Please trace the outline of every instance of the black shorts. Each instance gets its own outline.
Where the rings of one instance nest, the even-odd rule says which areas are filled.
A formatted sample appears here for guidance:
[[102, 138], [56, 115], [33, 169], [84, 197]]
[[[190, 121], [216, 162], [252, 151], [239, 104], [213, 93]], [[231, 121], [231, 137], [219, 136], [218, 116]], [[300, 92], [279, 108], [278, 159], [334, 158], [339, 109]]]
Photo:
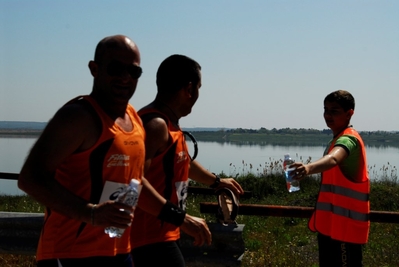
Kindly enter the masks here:
[[330, 267], [340, 266], [355, 267], [359, 267], [363, 266], [362, 261], [362, 249], [363, 245], [350, 243], [334, 240], [327, 236], [323, 235], [319, 233], [318, 235], [319, 257], [319, 261], [320, 267]]
[[103, 256], [93, 257], [81, 258], [61, 259], [57, 259], [41, 260], [37, 262], [37, 267], [78, 267], [82, 266], [87, 267], [94, 267], [92, 266], [99, 267], [133, 267], [132, 259], [130, 254], [119, 254], [115, 256]]
[[134, 265], [134, 267], [166, 266], [181, 267], [185, 267], [185, 262], [183, 256], [179, 247], [178, 242], [163, 242], [151, 244], [139, 247], [132, 250], [132, 254]]

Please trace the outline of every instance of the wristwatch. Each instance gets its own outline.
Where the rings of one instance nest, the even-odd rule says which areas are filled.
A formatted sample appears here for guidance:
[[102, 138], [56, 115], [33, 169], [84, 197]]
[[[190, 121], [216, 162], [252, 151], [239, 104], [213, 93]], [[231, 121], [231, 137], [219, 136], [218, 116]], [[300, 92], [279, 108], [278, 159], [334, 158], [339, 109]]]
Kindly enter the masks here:
[[215, 181], [211, 186], [210, 184], [210, 188], [216, 188], [218, 187], [220, 183], [220, 179], [221, 179], [219, 176], [214, 173], [211, 173], [215, 175]]

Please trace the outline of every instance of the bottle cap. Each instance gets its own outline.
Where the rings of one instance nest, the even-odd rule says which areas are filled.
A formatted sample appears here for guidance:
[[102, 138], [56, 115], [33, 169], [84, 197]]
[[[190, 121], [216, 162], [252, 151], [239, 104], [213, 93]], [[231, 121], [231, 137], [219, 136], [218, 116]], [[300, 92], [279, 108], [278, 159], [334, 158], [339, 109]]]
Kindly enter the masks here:
[[138, 180], [133, 178], [132, 180], [131, 178], [130, 185], [140, 185], [140, 181], [138, 181]]

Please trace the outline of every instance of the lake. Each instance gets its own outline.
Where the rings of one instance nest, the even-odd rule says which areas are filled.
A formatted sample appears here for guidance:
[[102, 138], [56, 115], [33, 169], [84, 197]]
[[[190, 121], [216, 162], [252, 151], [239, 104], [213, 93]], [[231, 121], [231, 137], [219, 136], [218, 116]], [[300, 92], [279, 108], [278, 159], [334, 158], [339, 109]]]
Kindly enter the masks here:
[[[197, 160], [207, 169], [215, 173], [219, 173], [223, 172], [227, 175], [232, 176], [239, 174], [251, 172], [255, 174], [260, 173], [272, 162], [281, 160], [287, 152], [297, 161], [301, 161], [305, 162], [310, 156], [312, 161], [314, 161], [321, 157], [324, 150], [324, 146], [278, 146], [268, 145], [264, 146], [256, 145], [236, 145], [227, 143], [205, 142], [198, 142], [198, 153]], [[19, 173], [25, 159], [36, 138], [0, 138], [0, 172]], [[396, 168], [399, 164], [399, 148], [391, 147], [367, 147], [367, 157], [369, 166], [374, 166], [369, 178], [374, 179], [381, 174], [380, 169], [384, 166], [394, 166], [396, 172]], [[0, 194], [15, 195], [24, 193], [17, 188], [16, 181], [0, 180]], [[189, 150], [193, 152], [193, 144], [189, 142]]]

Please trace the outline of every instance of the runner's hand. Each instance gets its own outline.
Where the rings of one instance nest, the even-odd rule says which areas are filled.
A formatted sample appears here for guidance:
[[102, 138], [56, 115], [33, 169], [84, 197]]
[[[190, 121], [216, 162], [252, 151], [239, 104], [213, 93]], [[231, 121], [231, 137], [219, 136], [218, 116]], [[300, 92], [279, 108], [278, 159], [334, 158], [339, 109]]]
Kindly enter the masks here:
[[212, 241], [211, 233], [204, 219], [196, 217], [194, 217], [188, 214], [186, 214], [183, 224], [180, 227], [182, 231], [191, 236], [194, 237], [194, 245], [197, 246], [201, 246], [205, 244], [210, 245]]
[[218, 187], [216, 188], [229, 188], [236, 196], [244, 194], [244, 191], [238, 182], [233, 178], [222, 178]]
[[93, 222], [95, 226], [107, 227], [111, 226], [124, 229], [130, 226], [133, 219], [133, 214], [134, 208], [125, 204], [113, 201], [109, 201], [104, 203], [99, 204], [94, 208], [93, 213]]

